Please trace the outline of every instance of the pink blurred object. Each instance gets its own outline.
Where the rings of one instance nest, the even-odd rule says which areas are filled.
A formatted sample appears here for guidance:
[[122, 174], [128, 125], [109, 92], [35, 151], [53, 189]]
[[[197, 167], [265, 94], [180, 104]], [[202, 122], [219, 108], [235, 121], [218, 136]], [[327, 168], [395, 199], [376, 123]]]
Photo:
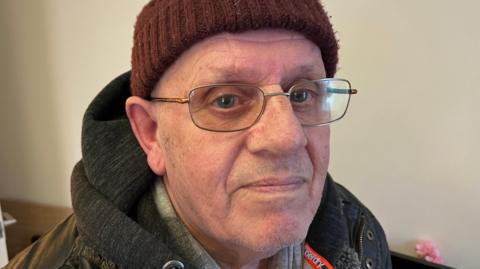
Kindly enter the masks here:
[[429, 262], [435, 263], [438, 264], [443, 264], [444, 262], [443, 258], [441, 257], [440, 252], [438, 248], [434, 242], [429, 240], [420, 240], [416, 245], [416, 252], [420, 257]]

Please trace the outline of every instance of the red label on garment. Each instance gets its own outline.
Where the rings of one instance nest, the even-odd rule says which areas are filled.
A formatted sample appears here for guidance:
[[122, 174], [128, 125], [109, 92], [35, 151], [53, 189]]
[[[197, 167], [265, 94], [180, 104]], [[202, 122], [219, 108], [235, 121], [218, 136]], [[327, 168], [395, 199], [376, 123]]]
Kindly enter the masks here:
[[305, 260], [315, 269], [334, 269], [334, 267], [323, 257], [315, 251], [307, 244], [305, 244], [304, 257]]

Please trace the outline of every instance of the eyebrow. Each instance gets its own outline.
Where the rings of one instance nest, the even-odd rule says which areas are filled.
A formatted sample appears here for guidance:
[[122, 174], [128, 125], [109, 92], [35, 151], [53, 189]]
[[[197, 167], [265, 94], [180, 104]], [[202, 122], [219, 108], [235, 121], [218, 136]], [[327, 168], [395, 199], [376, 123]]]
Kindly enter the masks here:
[[[257, 69], [251, 68], [243, 68], [236, 70], [229, 69], [221, 67], [210, 67], [209, 71], [213, 73], [216, 80], [212, 82], [215, 83], [233, 83], [237, 82], [240, 83], [251, 83], [258, 84], [263, 78], [269, 74], [263, 74], [259, 73]], [[287, 75], [280, 83], [290, 82], [300, 76], [305, 77], [311, 77], [315, 76], [315, 79], [319, 78], [324, 75], [322, 71], [318, 68], [319, 66], [309, 64], [307, 65], [303, 65], [296, 67], [292, 70], [289, 71]], [[212, 83], [211, 81], [202, 84]], [[198, 82], [204, 82], [203, 80]]]

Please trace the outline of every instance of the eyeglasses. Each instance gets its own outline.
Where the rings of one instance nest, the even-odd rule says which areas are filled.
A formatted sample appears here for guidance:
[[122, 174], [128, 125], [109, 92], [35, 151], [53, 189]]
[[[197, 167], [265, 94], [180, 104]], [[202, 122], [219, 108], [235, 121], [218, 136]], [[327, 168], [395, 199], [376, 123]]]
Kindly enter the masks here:
[[352, 89], [349, 80], [334, 78], [316, 80], [302, 80], [290, 87], [287, 92], [271, 93], [266, 93], [259, 87], [246, 84], [214, 84], [197, 87], [191, 90], [187, 98], [176, 98], [150, 97], [149, 101], [162, 102], [188, 103], [192, 121], [199, 128], [211, 131], [228, 132], [238, 131], [250, 128], [259, 120], [265, 109], [267, 96], [284, 96], [289, 98], [293, 111], [300, 123], [304, 126], [323, 126], [340, 119], [346, 114], [351, 94], [357, 94], [357, 90]]

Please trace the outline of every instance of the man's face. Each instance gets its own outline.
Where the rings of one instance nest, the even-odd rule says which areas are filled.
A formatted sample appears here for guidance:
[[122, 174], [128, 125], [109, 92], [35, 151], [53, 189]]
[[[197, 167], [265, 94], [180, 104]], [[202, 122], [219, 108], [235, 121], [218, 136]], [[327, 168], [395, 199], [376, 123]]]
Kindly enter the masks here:
[[[195, 126], [190, 117], [188, 105], [173, 103], [153, 103], [157, 125], [155, 137], [165, 169], [164, 181], [171, 200], [178, 214], [198, 241], [209, 251], [241, 250], [270, 255], [285, 246], [302, 242], [320, 202], [329, 160], [329, 127], [302, 127], [294, 115], [287, 97], [283, 96], [268, 97], [264, 113], [256, 124], [247, 130], [234, 132], [215, 132], [203, 130]], [[257, 85], [267, 93], [286, 91], [291, 84], [302, 79], [318, 79], [326, 77], [320, 51], [316, 46], [301, 35], [291, 32], [275, 30], [262, 30], [238, 34], [221, 34], [207, 39], [189, 49], [169, 69], [155, 88], [151, 96], [172, 97], [187, 97], [190, 89], [201, 85], [233, 82]]]

